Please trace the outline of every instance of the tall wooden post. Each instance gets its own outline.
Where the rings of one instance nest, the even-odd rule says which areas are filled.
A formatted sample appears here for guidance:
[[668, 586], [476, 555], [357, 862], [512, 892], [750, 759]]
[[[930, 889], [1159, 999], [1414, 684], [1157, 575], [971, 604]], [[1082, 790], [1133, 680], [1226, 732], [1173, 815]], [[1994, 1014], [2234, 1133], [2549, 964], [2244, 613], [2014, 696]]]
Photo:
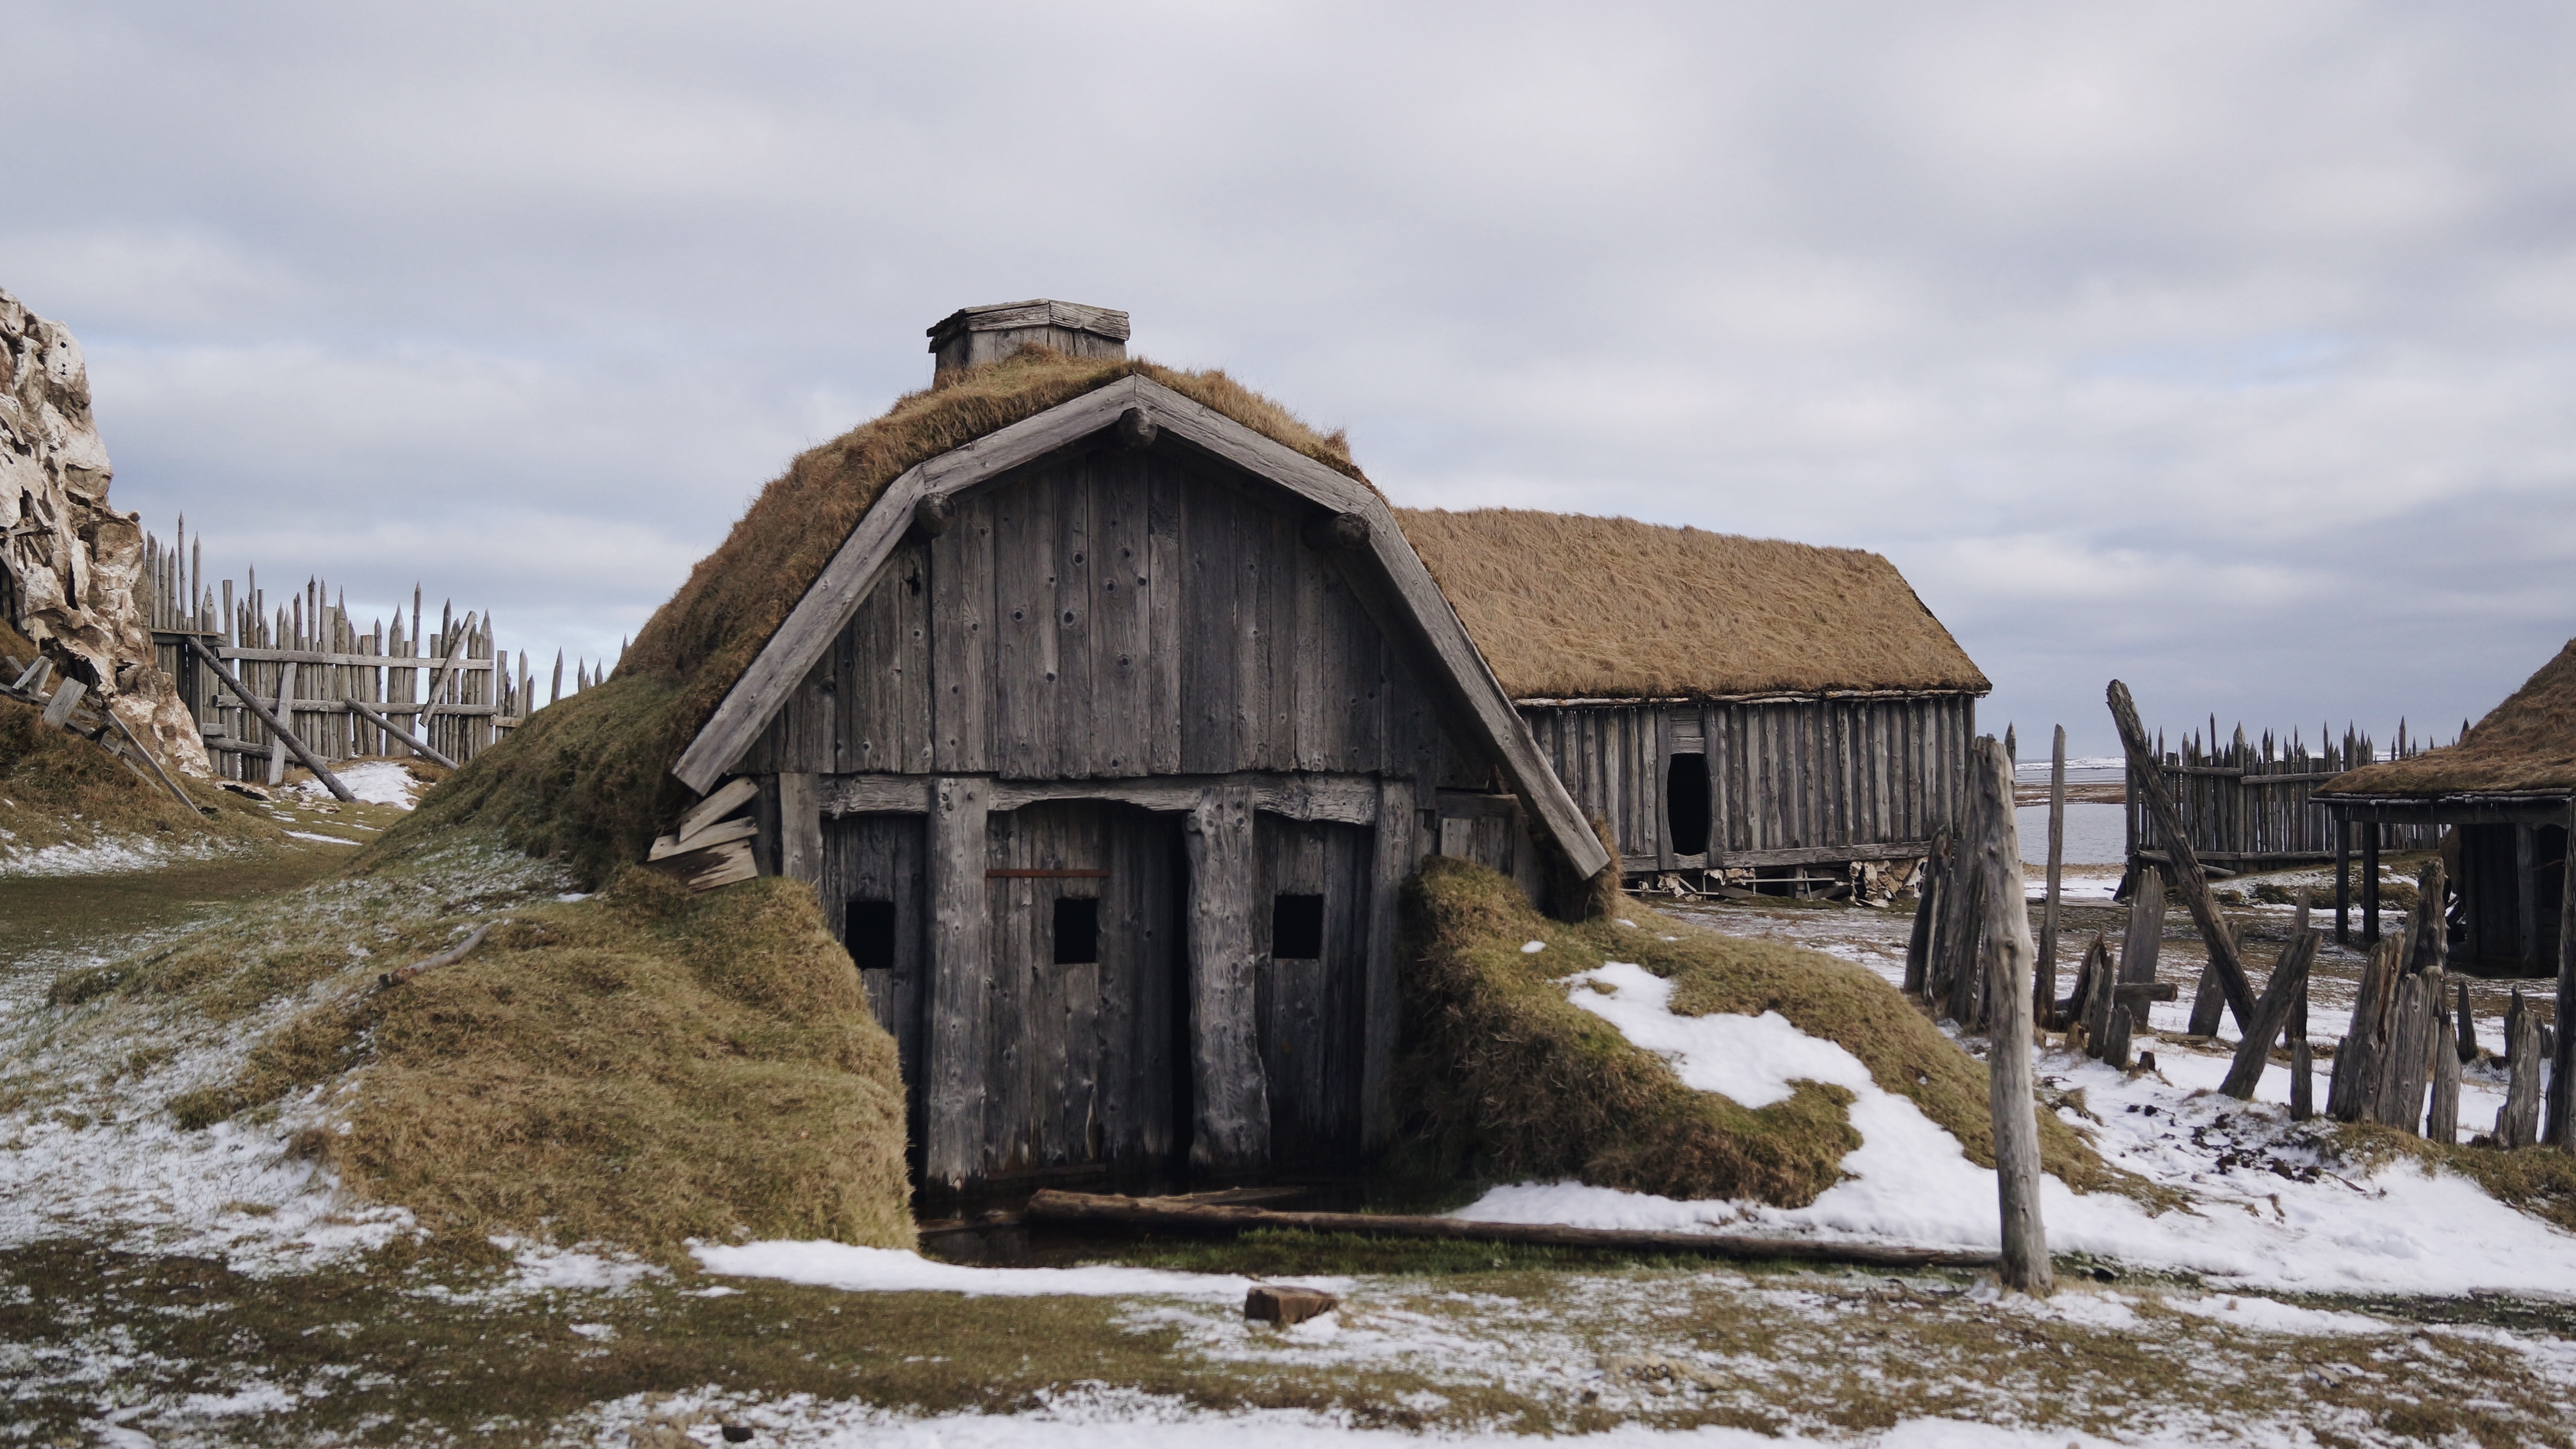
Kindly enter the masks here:
[[2059, 935], [2064, 837], [2066, 766], [2065, 733], [2062, 725], [2055, 727], [2052, 749], [2046, 887], [2034, 988], [2035, 1021], [2053, 1026], [2053, 1010], [2056, 998], [2056, 960]]
[[2150, 749], [2132, 697], [2124, 684], [2114, 679], [2107, 688], [2108, 703], [2122, 739], [2132, 779], [2145, 801], [2166, 851], [2172, 886], [2182, 895], [2206, 944], [2229, 1009], [2242, 1031], [2253, 1011], [2252, 993], [2232, 934], [2219, 916], [2190, 839], [2163, 778], [2161, 765]]
[[2576, 1125], [2570, 1122], [2576, 1110], [2576, 1048], [2576, 800], [2571, 800], [2565, 845], [2562, 850], [2562, 905], [2558, 939], [2557, 986], [2552, 1080], [2548, 1091], [2547, 1142], [2561, 1150], [2576, 1151]]
[[2363, 822], [2363, 943], [2374, 946], [2381, 938], [2380, 921], [2381, 895], [2381, 825], [2375, 820]]
[[1393, 1137], [1395, 1126], [1393, 1071], [1400, 1008], [1397, 951], [1398, 920], [1404, 883], [1413, 875], [1420, 857], [1414, 781], [1381, 777], [1371, 876], [1368, 951], [1362, 994], [1361, 1131], [1363, 1149], [1374, 1151]]
[[[2016, 988], [1993, 992], [1989, 1031], [1990, 1099], [2002, 1234], [2001, 1278], [2006, 1287], [2041, 1296], [2053, 1292], [2053, 1274], [2047, 1251], [2040, 1199], [2041, 1160], [2034, 1104], [2033, 1033], [2027, 995]], [[1977, 857], [1983, 878], [1989, 979], [2019, 985], [2036, 954], [2031, 938], [2012, 802], [2012, 764], [2002, 745], [1989, 736], [1980, 739], [1972, 753], [1972, 785], [1979, 795]]]
[[2350, 946], [2350, 849], [2352, 825], [2348, 819], [2333, 816], [2335, 848], [2336, 884], [2335, 909], [2336, 914], [2335, 937], [2339, 945]]
[[987, 890], [989, 783], [975, 778], [941, 778], [933, 788], [928, 824], [928, 871], [931, 901], [930, 1004], [924, 1074], [924, 1176], [929, 1182], [954, 1188], [982, 1167], [987, 1073], [985, 1032], [991, 976]]
[[1230, 783], [1208, 788], [1186, 822], [1185, 841], [1190, 871], [1188, 920], [1190, 1043], [1197, 1110], [1190, 1151], [1193, 1169], [1227, 1175], [1257, 1171], [1268, 1164], [1269, 1114], [1264, 1067], [1259, 1049], [1251, 915], [1256, 878], [1254, 808], [1249, 786]]

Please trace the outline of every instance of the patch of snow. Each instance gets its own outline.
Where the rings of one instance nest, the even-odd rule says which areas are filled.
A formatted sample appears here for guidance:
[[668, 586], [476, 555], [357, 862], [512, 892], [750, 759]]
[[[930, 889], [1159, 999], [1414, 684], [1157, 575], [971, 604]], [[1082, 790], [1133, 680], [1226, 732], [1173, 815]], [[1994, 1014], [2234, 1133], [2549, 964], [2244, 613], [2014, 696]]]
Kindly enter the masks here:
[[106, 836], [83, 843], [61, 843], [40, 847], [0, 845], [0, 876], [50, 877], [137, 872], [157, 869], [180, 862], [217, 858], [237, 849], [228, 843], [153, 836]]
[[1527, 942], [1520, 948], [1523, 954], [1535, 954], [1545, 949], [1545, 942], [1541, 940], [1532, 940]]
[[299, 830], [291, 830], [283, 832], [289, 837], [313, 842], [347, 846], [355, 846], [360, 843], [334, 836]]
[[[693, 1244], [691, 1249], [704, 1271], [721, 1276], [773, 1278], [789, 1282], [863, 1292], [948, 1292], [971, 1296], [1159, 1296], [1240, 1301], [1255, 1281], [1232, 1275], [1190, 1273], [1115, 1266], [1063, 1268], [986, 1268], [939, 1262], [910, 1251], [862, 1247], [826, 1241], [779, 1241], [732, 1246]], [[1262, 1280], [1344, 1291], [1349, 1280], [1334, 1277]]]
[[[2278, 1109], [2197, 1092], [2149, 1074], [2133, 1077], [2079, 1056], [2050, 1051], [2037, 1064], [2051, 1086], [2081, 1088], [2098, 1123], [2082, 1124], [2110, 1163], [2188, 1194], [2194, 1206], [2152, 1215], [2134, 1199], [2109, 1193], [2077, 1194], [2054, 1177], [2042, 1178], [2042, 1216], [2051, 1248], [2204, 1276], [2221, 1284], [2322, 1292], [2463, 1293], [2482, 1290], [2576, 1294], [2576, 1238], [2499, 1202], [2465, 1179], [2397, 1163], [2358, 1181], [2324, 1169], [2314, 1145]], [[1881, 1090], [1851, 1053], [1772, 1017], [1674, 1018], [1667, 984], [1637, 968], [1612, 965], [1568, 979], [1613, 988], [1573, 991], [1572, 1000], [1672, 1062], [1686, 1082], [1756, 1106], [1782, 1099], [1793, 1080], [1829, 1082], [1854, 1092], [1848, 1118], [1863, 1140], [1842, 1162], [1845, 1178], [1802, 1209], [1744, 1201], [1684, 1201], [1569, 1182], [1500, 1186], [1456, 1214], [1474, 1220], [1685, 1231], [1729, 1231], [1989, 1249], [1999, 1246], [1996, 1174], [1967, 1160], [1957, 1141], [1905, 1098]], [[2175, 1052], [2173, 1066], [2193, 1078], [2226, 1070], [2223, 1059]]]
[[[386, 760], [375, 760], [355, 763], [332, 771], [360, 802], [398, 806], [407, 810], [413, 807], [423, 785], [402, 763]], [[296, 792], [322, 799], [335, 799], [319, 780], [306, 779], [291, 787]]]

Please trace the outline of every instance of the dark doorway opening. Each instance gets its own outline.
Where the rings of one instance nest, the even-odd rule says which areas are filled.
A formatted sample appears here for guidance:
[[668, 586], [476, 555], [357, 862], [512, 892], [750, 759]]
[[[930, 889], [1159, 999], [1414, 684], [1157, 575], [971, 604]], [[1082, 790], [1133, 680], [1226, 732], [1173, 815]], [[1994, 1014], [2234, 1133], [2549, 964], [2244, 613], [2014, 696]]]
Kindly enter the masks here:
[[1099, 962], [1099, 901], [1095, 898], [1059, 897], [1054, 904], [1052, 961], [1057, 965], [1095, 964]]
[[855, 965], [860, 971], [891, 970], [897, 966], [898, 936], [897, 904], [891, 899], [873, 898], [853, 898], [846, 902], [843, 941]]
[[1324, 953], [1325, 927], [1324, 897], [1319, 894], [1280, 894], [1275, 896], [1272, 926], [1272, 959], [1319, 959]]
[[1698, 855], [1707, 853], [1711, 828], [1709, 774], [1704, 753], [1674, 754], [1669, 759], [1666, 783], [1666, 816], [1670, 851], [1676, 855]]

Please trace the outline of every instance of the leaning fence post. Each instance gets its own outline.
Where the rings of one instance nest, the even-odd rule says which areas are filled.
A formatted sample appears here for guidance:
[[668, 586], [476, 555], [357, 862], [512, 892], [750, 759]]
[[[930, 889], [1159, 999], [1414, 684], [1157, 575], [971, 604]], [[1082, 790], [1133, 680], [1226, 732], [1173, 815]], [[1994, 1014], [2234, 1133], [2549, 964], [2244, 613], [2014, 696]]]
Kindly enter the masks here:
[[344, 802], [355, 802], [356, 797], [299, 738], [246, 688], [235, 674], [197, 639], [191, 635], [187, 644], [215, 673], [255, 717], [259, 718], [338, 799]]
[[2002, 1236], [2001, 1277], [2006, 1287], [2041, 1296], [2054, 1290], [2041, 1213], [2040, 1188], [2041, 1162], [2034, 1101], [2032, 1025], [2028, 993], [2018, 988], [2036, 954], [2031, 937], [2012, 801], [2012, 764], [2001, 743], [1988, 736], [1978, 740], [1972, 751], [1973, 785], [1981, 798], [1972, 814], [1981, 827], [1976, 842], [1992, 979], [2011, 984], [1992, 993], [1989, 1033], [1990, 1101]]

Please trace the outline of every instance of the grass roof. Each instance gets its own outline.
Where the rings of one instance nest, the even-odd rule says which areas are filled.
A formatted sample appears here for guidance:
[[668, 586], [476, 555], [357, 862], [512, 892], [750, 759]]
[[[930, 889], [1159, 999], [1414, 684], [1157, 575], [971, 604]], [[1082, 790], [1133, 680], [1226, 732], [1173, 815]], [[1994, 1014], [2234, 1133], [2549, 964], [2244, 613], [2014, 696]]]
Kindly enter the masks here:
[[1140, 374], [1365, 484], [1340, 433], [1322, 434], [1220, 371], [1183, 372], [1140, 360], [1075, 359], [1043, 348], [1027, 348], [1003, 362], [943, 374], [931, 387], [902, 397], [882, 416], [802, 454], [760, 492], [730, 533], [644, 626], [607, 686], [547, 707], [501, 745], [478, 756], [406, 826], [414, 830], [472, 817], [498, 822], [521, 847], [568, 859], [594, 881], [619, 862], [640, 859], [654, 834], [694, 797], [668, 773], [679, 755], [889, 483], [922, 462], [1128, 376]]
[[2523, 685], [2455, 743], [2410, 758], [2371, 764], [2348, 771], [2321, 787], [2320, 794], [2378, 797], [2486, 793], [2576, 791], [2576, 640], [2571, 640]]
[[1396, 511], [1407, 535], [1513, 698], [1704, 697], [1855, 690], [1962, 690], [1983, 694], [1991, 684], [1885, 557], [1872, 553], [1647, 524], [1630, 519], [1506, 509]]

